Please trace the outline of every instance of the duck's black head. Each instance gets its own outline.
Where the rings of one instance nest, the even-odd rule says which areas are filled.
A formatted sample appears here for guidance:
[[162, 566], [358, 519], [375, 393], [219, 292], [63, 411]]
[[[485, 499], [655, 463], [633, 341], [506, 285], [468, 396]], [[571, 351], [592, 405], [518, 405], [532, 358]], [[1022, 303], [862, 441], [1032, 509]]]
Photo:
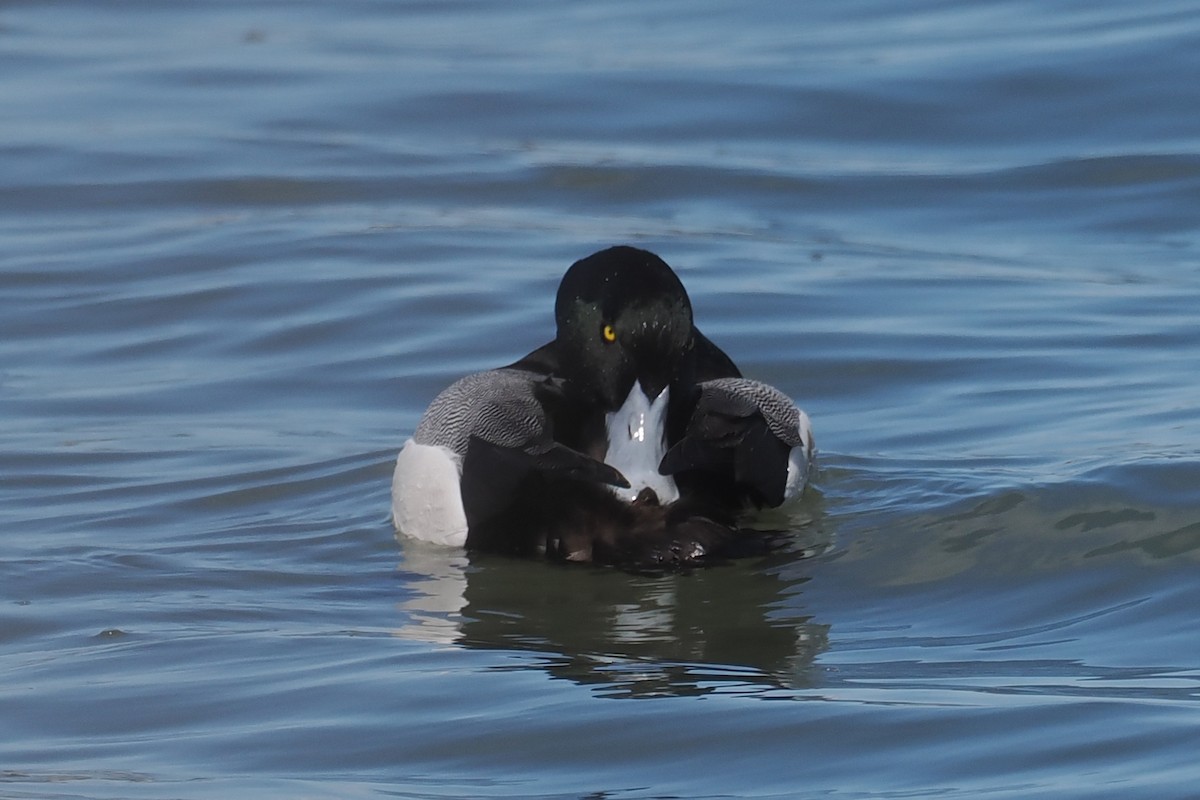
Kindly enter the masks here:
[[611, 412], [621, 406], [636, 382], [651, 401], [682, 374], [694, 345], [692, 306], [682, 284], [670, 267], [654, 253], [627, 246], [617, 246], [596, 253], [573, 264], [560, 283], [555, 306], [560, 364], [565, 378], [573, 387]]

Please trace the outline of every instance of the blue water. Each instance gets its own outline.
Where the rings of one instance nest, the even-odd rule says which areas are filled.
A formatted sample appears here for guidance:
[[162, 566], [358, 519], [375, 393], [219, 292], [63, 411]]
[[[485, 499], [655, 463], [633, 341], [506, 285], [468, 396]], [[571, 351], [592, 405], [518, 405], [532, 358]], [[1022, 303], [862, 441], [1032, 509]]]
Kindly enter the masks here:
[[[1195, 796], [1200, 728], [1200, 409], [1200, 8], [1193, 3], [800, 3], [757, 8], [723, 0], [655, 3], [151, 2], [0, 2], [0, 798], [390, 797], [409, 798], [1159, 798]], [[752, 375], [787, 390], [813, 417], [821, 471], [801, 506], [769, 522], [790, 532], [780, 554], [678, 575], [648, 575], [476, 556], [395, 540], [387, 511], [392, 459], [433, 394], [463, 373], [512, 361], [551, 337], [553, 291], [571, 261], [619, 241], [654, 249], [681, 273], [701, 327]]]

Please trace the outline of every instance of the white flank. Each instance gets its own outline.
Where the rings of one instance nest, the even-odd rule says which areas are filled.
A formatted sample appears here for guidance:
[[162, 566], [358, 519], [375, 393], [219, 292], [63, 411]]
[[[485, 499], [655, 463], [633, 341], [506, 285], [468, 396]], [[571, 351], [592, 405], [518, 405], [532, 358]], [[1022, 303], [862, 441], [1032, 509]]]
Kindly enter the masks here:
[[804, 411], [797, 409], [799, 413], [798, 431], [803, 444], [793, 448], [789, 458], [787, 480], [785, 488], [784, 499], [784, 504], [800, 495], [807, 484], [811, 468], [814, 449], [814, 443], [810, 419]]
[[409, 438], [398, 455], [392, 485], [392, 511], [394, 524], [398, 532], [414, 538], [439, 544], [457, 546], [465, 545], [467, 537], [467, 524], [461, 496], [461, 464], [457, 454], [445, 447], [418, 444]]
[[605, 462], [620, 471], [631, 484], [630, 488], [611, 487], [617, 494], [631, 502], [641, 489], [648, 487], [654, 490], [663, 505], [678, 499], [679, 494], [673, 478], [659, 474], [658, 468], [665, 453], [665, 424], [669, 399], [669, 388], [665, 388], [652, 403], [636, 382], [618, 411], [606, 414], [608, 446]]

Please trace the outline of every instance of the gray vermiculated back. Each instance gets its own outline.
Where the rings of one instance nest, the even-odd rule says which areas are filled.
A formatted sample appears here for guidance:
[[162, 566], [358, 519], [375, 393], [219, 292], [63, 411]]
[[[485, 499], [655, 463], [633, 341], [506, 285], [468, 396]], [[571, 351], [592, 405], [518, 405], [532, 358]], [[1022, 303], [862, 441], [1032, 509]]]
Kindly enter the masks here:
[[800, 416], [797, 408], [789, 397], [770, 385], [754, 380], [742, 378], [719, 378], [701, 383], [701, 404], [705, 397], [721, 396], [727, 400], [733, 400], [738, 408], [748, 415], [756, 410], [762, 413], [771, 432], [787, 445], [794, 447], [804, 444], [799, 431]]
[[546, 438], [548, 430], [545, 412], [533, 392], [535, 383], [545, 380], [544, 376], [522, 370], [496, 369], [468, 375], [452, 384], [435, 397], [419, 422], [412, 438], [419, 444], [446, 446], [460, 455], [465, 455], [470, 436], [474, 435], [497, 446], [526, 448]]

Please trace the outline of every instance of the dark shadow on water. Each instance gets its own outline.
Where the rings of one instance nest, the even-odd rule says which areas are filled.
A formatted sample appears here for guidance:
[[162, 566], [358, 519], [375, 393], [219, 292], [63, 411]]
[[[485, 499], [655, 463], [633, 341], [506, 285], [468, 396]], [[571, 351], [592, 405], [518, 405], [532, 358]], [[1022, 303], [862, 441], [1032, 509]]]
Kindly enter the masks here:
[[584, 565], [565, 565], [479, 554], [453, 554], [405, 541], [401, 572], [414, 594], [402, 607], [411, 617], [402, 635], [475, 649], [516, 652], [540, 657], [514, 659], [513, 670], [541, 669], [552, 677], [594, 687], [599, 695], [611, 697], [693, 696], [714, 693], [763, 694], [812, 686], [812, 662], [828, 645], [829, 628], [804, 612], [802, 600], [806, 560], [815, 550], [794, 540], [791, 546], [769, 556], [743, 559], [678, 573], [641, 574]]
[[603, 688], [607, 696], [703, 695], [734, 684], [792, 688], [809, 684], [805, 671], [827, 643], [828, 627], [812, 620], [788, 602], [799, 590], [759, 564], [734, 563], [688, 573], [640, 576], [610, 570], [504, 563], [497, 559], [475, 558], [468, 573], [460, 643], [469, 647], [525, 650], [548, 654], [542, 667], [553, 676]]

